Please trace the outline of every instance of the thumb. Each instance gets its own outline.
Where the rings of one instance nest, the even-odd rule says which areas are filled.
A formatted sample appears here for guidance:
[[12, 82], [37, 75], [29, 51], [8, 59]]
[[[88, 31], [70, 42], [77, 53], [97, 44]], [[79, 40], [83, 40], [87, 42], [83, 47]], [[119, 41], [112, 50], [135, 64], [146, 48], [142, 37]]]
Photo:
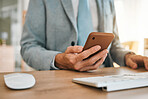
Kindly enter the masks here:
[[66, 54], [73, 53], [79, 53], [83, 51], [83, 47], [81, 46], [71, 46], [67, 47], [67, 48], [65, 52]]
[[133, 61], [130, 59], [128, 59], [126, 63], [126, 65], [130, 66], [131, 68], [136, 69], [137, 68], [137, 64]]

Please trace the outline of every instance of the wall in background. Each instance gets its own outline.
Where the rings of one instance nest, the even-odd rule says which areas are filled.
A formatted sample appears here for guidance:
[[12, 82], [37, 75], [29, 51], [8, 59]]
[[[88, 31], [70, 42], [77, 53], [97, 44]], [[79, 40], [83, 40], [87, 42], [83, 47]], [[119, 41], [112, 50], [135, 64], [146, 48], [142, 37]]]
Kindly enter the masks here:
[[118, 26], [119, 34], [121, 42], [132, 41], [138, 41], [139, 43], [138, 55], [139, 54], [143, 55], [144, 51], [144, 38], [148, 38], [148, 28], [147, 30], [148, 26], [147, 27], [148, 19], [148, 14], [147, 10], [148, 8], [147, 3], [148, 5], [148, 0], [115, 0], [115, 5], [117, 18], [117, 22]]
[[22, 23], [23, 17], [22, 18], [23, 14], [23, 11], [26, 10], [27, 10], [28, 6], [29, 0], [0, 0], [0, 38], [2, 37], [1, 35], [3, 32], [7, 32], [8, 36], [7, 41], [7, 45], [12, 46], [13, 46], [14, 50], [15, 64], [16, 67], [20, 67], [21, 66], [21, 62], [20, 47], [20, 42], [21, 36], [23, 29], [23, 21]]

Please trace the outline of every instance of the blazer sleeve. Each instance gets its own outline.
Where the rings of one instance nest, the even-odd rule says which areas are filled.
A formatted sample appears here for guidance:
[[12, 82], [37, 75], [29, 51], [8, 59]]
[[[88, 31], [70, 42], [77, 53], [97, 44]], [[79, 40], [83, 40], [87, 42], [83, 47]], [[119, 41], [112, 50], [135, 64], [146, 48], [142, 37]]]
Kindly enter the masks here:
[[43, 0], [30, 0], [28, 11], [26, 16], [26, 20], [24, 25], [24, 29], [22, 34], [21, 43], [21, 54], [25, 62], [30, 66], [38, 70], [44, 70], [59, 69], [54, 66], [54, 59], [57, 54], [62, 52], [47, 50], [46, 47], [46, 16], [45, 16], [46, 14], [44, 2]]
[[113, 39], [112, 45], [110, 50], [111, 56], [113, 60], [114, 61], [120, 65], [121, 66], [125, 66], [125, 55], [130, 52], [132, 51], [128, 50], [125, 50], [122, 46], [119, 39], [119, 36], [117, 27], [116, 16], [114, 4], [114, 0], [112, 0], [112, 5], [113, 19], [113, 32], [115, 36], [114, 41]]

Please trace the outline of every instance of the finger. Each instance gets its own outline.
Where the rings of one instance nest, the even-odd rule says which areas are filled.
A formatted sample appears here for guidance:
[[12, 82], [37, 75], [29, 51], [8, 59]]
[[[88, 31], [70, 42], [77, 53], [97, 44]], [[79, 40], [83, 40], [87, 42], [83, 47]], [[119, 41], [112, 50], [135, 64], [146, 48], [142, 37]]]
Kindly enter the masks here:
[[78, 53], [82, 52], [83, 48], [82, 46], [70, 46], [66, 49], [65, 53], [67, 54], [72, 53]]
[[102, 48], [98, 45], [93, 47], [92, 47], [89, 49], [84, 51], [77, 56], [77, 59], [80, 60], [86, 59], [86, 58], [100, 50]]
[[80, 69], [80, 71], [84, 71], [95, 70], [103, 63], [107, 55], [105, 55], [102, 59], [101, 57], [101, 61], [100, 59], [96, 64], [91, 66], [87, 66], [83, 68]]
[[84, 63], [83, 66], [88, 66], [93, 65], [99, 60], [105, 56], [106, 56], [108, 52], [107, 50], [108, 49], [104, 50], [95, 55], [88, 59], [82, 62]]
[[144, 59], [144, 65], [147, 71], [148, 69], [148, 57], [147, 57], [145, 58]]
[[127, 60], [127, 65], [134, 69], [138, 68], [137, 67], [137, 64], [130, 59]]

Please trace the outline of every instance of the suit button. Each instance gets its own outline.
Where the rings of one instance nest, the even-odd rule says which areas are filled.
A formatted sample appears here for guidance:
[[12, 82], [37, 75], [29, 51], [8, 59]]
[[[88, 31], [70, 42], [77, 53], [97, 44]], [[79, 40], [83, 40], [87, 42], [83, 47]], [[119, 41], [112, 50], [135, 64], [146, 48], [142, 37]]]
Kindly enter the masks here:
[[73, 40], [71, 43], [71, 46], [74, 46], [75, 44], [75, 42]]

